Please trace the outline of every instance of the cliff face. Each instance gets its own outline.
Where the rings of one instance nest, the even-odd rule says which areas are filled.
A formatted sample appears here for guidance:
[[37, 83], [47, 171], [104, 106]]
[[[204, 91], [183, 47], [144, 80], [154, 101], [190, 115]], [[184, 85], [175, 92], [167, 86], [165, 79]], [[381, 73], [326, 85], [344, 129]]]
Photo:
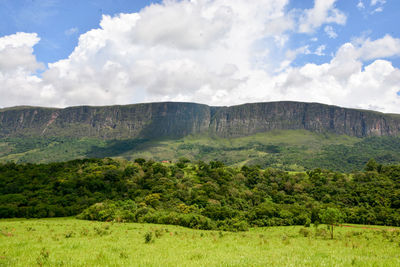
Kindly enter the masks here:
[[191, 103], [178, 103], [166, 102], [120, 106], [92, 107], [84, 106], [61, 109], [30, 107], [21, 107], [5, 109], [0, 109], [0, 137], [36, 136], [92, 137], [106, 139], [120, 139], [144, 137], [149, 139], [160, 138], [178, 138], [189, 134], [206, 133], [223, 137], [239, 137], [272, 130], [304, 129], [316, 132], [330, 132], [360, 137], [375, 136], [394, 136], [400, 134], [400, 116], [368, 111], [343, 108], [314, 103], [286, 102], [257, 103], [228, 107], [213, 107]]
[[331, 106], [314, 103], [288, 102], [273, 102], [269, 103], [258, 103], [222, 108], [217, 113], [212, 119], [210, 127], [211, 131], [225, 137], [232, 136], [241, 136], [273, 130], [304, 129], [316, 132], [330, 132], [334, 133], [360, 137], [375, 136], [394, 136], [400, 134], [400, 116], [370, 111], [341, 108], [336, 106]]
[[122, 106], [90, 107], [86, 106], [74, 107], [63, 109], [48, 109], [31, 107], [0, 110], [0, 136], [57, 136], [80, 137], [96, 137], [106, 139], [117, 139], [141, 137], [151, 138], [164, 137], [179, 137], [194, 133], [207, 131], [210, 119], [210, 109], [208, 106], [189, 103], [151, 103], [149, 104], [142, 104]]

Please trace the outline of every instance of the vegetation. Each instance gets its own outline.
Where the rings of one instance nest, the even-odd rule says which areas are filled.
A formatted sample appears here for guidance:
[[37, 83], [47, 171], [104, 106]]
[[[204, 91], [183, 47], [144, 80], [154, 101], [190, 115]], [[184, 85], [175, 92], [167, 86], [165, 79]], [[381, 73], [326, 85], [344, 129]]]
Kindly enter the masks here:
[[356, 170], [361, 170], [370, 158], [375, 158], [379, 164], [391, 164], [400, 162], [400, 137], [380, 137], [360, 138], [331, 134], [318, 134], [303, 130], [289, 130], [285, 131], [276, 131], [237, 138], [218, 138], [206, 135], [190, 136], [180, 139], [148, 140], [144, 139], [110, 140], [106, 141], [99, 139], [84, 138], [80, 139], [61, 137], [35, 138], [5, 138], [0, 141], [0, 162], [36, 163], [60, 162], [80, 158], [102, 158], [106, 157], [121, 158], [132, 160], [141, 157], [158, 161], [179, 159], [177, 158], [184, 157], [194, 161], [202, 160], [206, 162], [220, 160], [227, 166], [258, 165], [264, 168], [274, 168], [287, 171], [304, 171], [319, 168], [342, 172], [350, 172]]
[[89, 159], [47, 164], [0, 164], [0, 218], [24, 217], [28, 218], [59, 217], [77, 215], [81, 219], [105, 221], [130, 222], [143, 222], [161, 224], [171, 224], [200, 229], [213, 230], [243, 231], [255, 226], [309, 225], [321, 221], [332, 225], [336, 223], [339, 217], [322, 211], [340, 211], [342, 221], [349, 223], [400, 226], [400, 165], [384, 166], [371, 160], [364, 171], [347, 174], [318, 169], [310, 171], [290, 173], [275, 169], [262, 169], [257, 166], [227, 167], [222, 162], [214, 161], [207, 163], [200, 161], [191, 163], [188, 159], [182, 158], [176, 163], [161, 163], [138, 158], [134, 162], [110, 159]]
[[[400, 240], [400, 217], [400, 165], [385, 165], [381, 162], [395, 163], [398, 149], [397, 138], [371, 138], [361, 139], [313, 134], [303, 131], [286, 131], [286, 137], [272, 133], [236, 139], [220, 139], [189, 137], [178, 141], [164, 140], [157, 143], [141, 140], [113, 141], [82, 140], [62, 139], [26, 139], [25, 143], [10, 139], [0, 145], [0, 158], [29, 159], [41, 154], [51, 161], [52, 155], [59, 155], [60, 160], [80, 151], [81, 155], [110, 155], [128, 158], [81, 159], [70, 161], [35, 164], [31, 163], [0, 163], [0, 218], [15, 218], [0, 220], [0, 266], [234, 266], [331, 266], [335, 265], [376, 266], [399, 266], [400, 262], [398, 257]], [[160, 155], [159, 161], [149, 160], [145, 151], [142, 157], [132, 158], [145, 150]], [[381, 155], [389, 155], [368, 161], [365, 155]], [[33, 218], [76, 216], [79, 220], [70, 218], [32, 219]], [[332, 170], [359, 169], [348, 174]], [[331, 170], [315, 168], [316, 163]], [[180, 158], [173, 163], [160, 161]], [[378, 225], [362, 227], [349, 224]], [[213, 160], [222, 156], [226, 162]], [[346, 228], [340, 227], [342, 222], [347, 223]], [[196, 159], [206, 157], [207, 162]], [[177, 148], [178, 152], [167, 154]], [[22, 216], [29, 219], [14, 219]]]
[[327, 209], [321, 211], [320, 214], [321, 221], [329, 226], [330, 228], [331, 239], [335, 238], [334, 237], [334, 226], [340, 222], [342, 216], [340, 212], [337, 208], [332, 208], [328, 207]]
[[324, 226], [307, 228], [296, 226], [253, 228], [246, 232], [237, 233], [217, 231], [194, 230], [175, 226], [128, 223], [110, 223], [85, 221], [69, 218], [55, 219], [14, 219], [0, 220], [0, 266], [400, 266], [399, 254], [400, 234], [399, 228], [391, 229], [380, 227], [375, 229], [343, 228], [338, 227], [335, 231], [335, 238], [331, 240]]

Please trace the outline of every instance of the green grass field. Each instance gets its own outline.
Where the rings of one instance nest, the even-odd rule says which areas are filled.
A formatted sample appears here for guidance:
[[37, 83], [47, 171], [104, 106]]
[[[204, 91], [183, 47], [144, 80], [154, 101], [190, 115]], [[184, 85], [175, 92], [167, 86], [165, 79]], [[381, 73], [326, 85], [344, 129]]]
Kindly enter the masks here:
[[[246, 232], [226, 232], [193, 230], [169, 225], [160, 225], [125, 223], [109, 223], [82, 221], [71, 218], [60, 218], [56, 219], [20, 219], [0, 220], [0, 266], [400, 266], [400, 229], [388, 229], [388, 227], [376, 227], [376, 229], [344, 228], [336, 227], [335, 237], [332, 241], [325, 233], [326, 226], [320, 225], [317, 230], [321, 233], [316, 237], [316, 227], [305, 228], [300, 226], [261, 228], [256, 228]], [[150, 242], [146, 243], [146, 234]]]

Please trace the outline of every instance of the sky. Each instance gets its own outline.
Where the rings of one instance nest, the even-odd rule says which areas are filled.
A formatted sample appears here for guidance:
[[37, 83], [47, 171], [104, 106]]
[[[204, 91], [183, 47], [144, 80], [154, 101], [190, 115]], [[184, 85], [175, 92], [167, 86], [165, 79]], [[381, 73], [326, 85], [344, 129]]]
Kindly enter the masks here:
[[165, 101], [194, 102], [218, 106], [227, 106], [247, 103], [289, 100], [293, 101], [316, 102], [353, 108], [369, 109], [390, 113], [400, 113], [400, 1], [396, 0], [153, 0], [87, 0], [0, 0], [0, 107], [23, 105], [61, 107], [84, 105], [107, 105]]

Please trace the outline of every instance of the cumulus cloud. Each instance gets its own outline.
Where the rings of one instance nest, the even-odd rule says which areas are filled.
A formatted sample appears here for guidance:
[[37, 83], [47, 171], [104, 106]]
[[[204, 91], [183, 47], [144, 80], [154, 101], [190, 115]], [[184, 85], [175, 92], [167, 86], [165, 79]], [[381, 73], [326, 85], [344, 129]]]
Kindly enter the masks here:
[[140, 14], [140, 18], [133, 29], [132, 34], [132, 42], [142, 43], [148, 46], [161, 45], [182, 49], [197, 49], [206, 48], [224, 38], [226, 34], [230, 31], [233, 21], [233, 11], [231, 7], [223, 5], [212, 7], [207, 3], [202, 1], [196, 2], [171, 2], [167, 5], [154, 5], [144, 9]]
[[40, 99], [40, 79], [34, 75], [36, 71], [44, 69], [44, 65], [38, 62], [33, 54], [33, 46], [39, 42], [40, 38], [34, 33], [17, 33], [15, 34], [0, 38], [0, 94], [1, 96], [0, 105], [9, 106], [24, 103], [38, 104], [44, 99]]
[[[349, 107], [353, 107], [367, 109], [372, 109], [390, 112], [399, 112], [400, 98], [396, 95], [399, 89], [400, 75], [400, 70], [394, 67], [391, 62], [380, 59], [374, 61], [363, 68], [363, 53], [367, 48], [363, 46], [356, 46], [350, 43], [346, 43], [340, 47], [333, 59], [328, 63], [319, 65], [313, 64], [306, 64], [305, 66], [288, 70], [287, 77], [280, 86], [280, 91], [287, 95], [291, 95], [293, 100], [306, 101], [310, 100]], [[375, 45], [380, 44], [386, 37], [371, 43]]]
[[297, 100], [307, 101], [308, 96], [313, 96], [314, 100], [320, 101], [324, 98], [326, 103], [357, 107], [358, 108], [387, 110], [398, 111], [399, 99], [395, 99], [398, 86], [395, 82], [399, 82], [400, 76], [400, 71], [392, 66], [390, 62], [382, 60], [378, 60], [368, 65], [363, 72], [358, 62], [354, 61], [345, 67], [350, 73], [340, 71], [336, 62], [333, 61], [329, 64], [317, 65], [309, 64], [297, 70], [298, 76], [297, 81], [305, 80], [302, 84], [298, 82], [294, 85], [286, 85], [285, 91], [293, 93]]
[[397, 56], [400, 56], [400, 38], [394, 38], [389, 35], [383, 36], [383, 38], [371, 41], [370, 39], [365, 39], [363, 38], [355, 40], [355, 44], [357, 48], [358, 56], [363, 60], [372, 60], [381, 58], [385, 58]]
[[304, 33], [311, 33], [313, 32], [322, 25], [328, 23], [334, 23], [342, 25], [346, 23], [347, 18], [345, 14], [335, 7], [336, 0], [315, 0], [314, 8], [306, 10], [300, 19], [299, 32]]
[[300, 55], [324, 55], [325, 45], [308, 45], [297, 47], [287, 46], [291, 33], [298, 32], [310, 33], [326, 24], [345, 24], [346, 16], [336, 8], [334, 0], [316, 0], [314, 8], [300, 12], [287, 10], [288, 0], [258, 0], [256, 5], [244, 0], [185, 1], [167, 1], [149, 6], [138, 13], [103, 16], [99, 27], [80, 35], [78, 45], [68, 58], [52, 63], [40, 76], [34, 75], [42, 66], [33, 55], [33, 47], [39, 40], [36, 34], [21, 33], [0, 38], [0, 94], [0, 105], [7, 106], [24, 104], [54, 106], [127, 104], [154, 101], [190, 101], [216, 105], [230, 105], [252, 102], [286, 100], [311, 101], [361, 108], [371, 108], [383, 111], [400, 112], [400, 98], [397, 94], [400, 81], [400, 71], [385, 59], [399, 55], [400, 40], [388, 35], [376, 40], [356, 39], [341, 46], [330, 61], [319, 65], [314, 63], [292, 68], [292, 62]]
[[11, 35], [0, 38], [0, 72], [5, 73], [13, 72], [18, 70], [22, 72], [33, 72], [38, 69], [42, 67], [42, 65], [36, 62], [36, 58], [33, 54], [33, 46], [37, 44], [40, 40], [36, 33], [17, 33], [12, 35]]
[[[80, 36], [78, 45], [69, 58], [49, 65], [49, 70], [42, 74], [43, 78], [62, 96], [56, 105], [128, 103], [157, 100], [171, 100], [180, 99], [207, 101], [215, 99], [214, 105], [219, 100], [204, 94], [217, 91], [220, 96], [227, 94], [235, 88], [247, 77], [254, 66], [262, 68], [272, 68], [285, 56], [273, 54], [277, 58], [272, 58], [271, 52], [286, 41], [282, 35], [292, 27], [291, 18], [287, 18], [284, 9], [289, 1], [275, 0], [260, 0], [257, 5], [250, 5], [244, 0], [229, 1], [225, 0], [215, 1], [167, 1], [162, 4], [152, 5], [138, 13], [128, 14], [121, 14], [115, 17], [103, 16], [99, 29], [92, 30]], [[278, 23], [287, 19], [288, 23]]]

